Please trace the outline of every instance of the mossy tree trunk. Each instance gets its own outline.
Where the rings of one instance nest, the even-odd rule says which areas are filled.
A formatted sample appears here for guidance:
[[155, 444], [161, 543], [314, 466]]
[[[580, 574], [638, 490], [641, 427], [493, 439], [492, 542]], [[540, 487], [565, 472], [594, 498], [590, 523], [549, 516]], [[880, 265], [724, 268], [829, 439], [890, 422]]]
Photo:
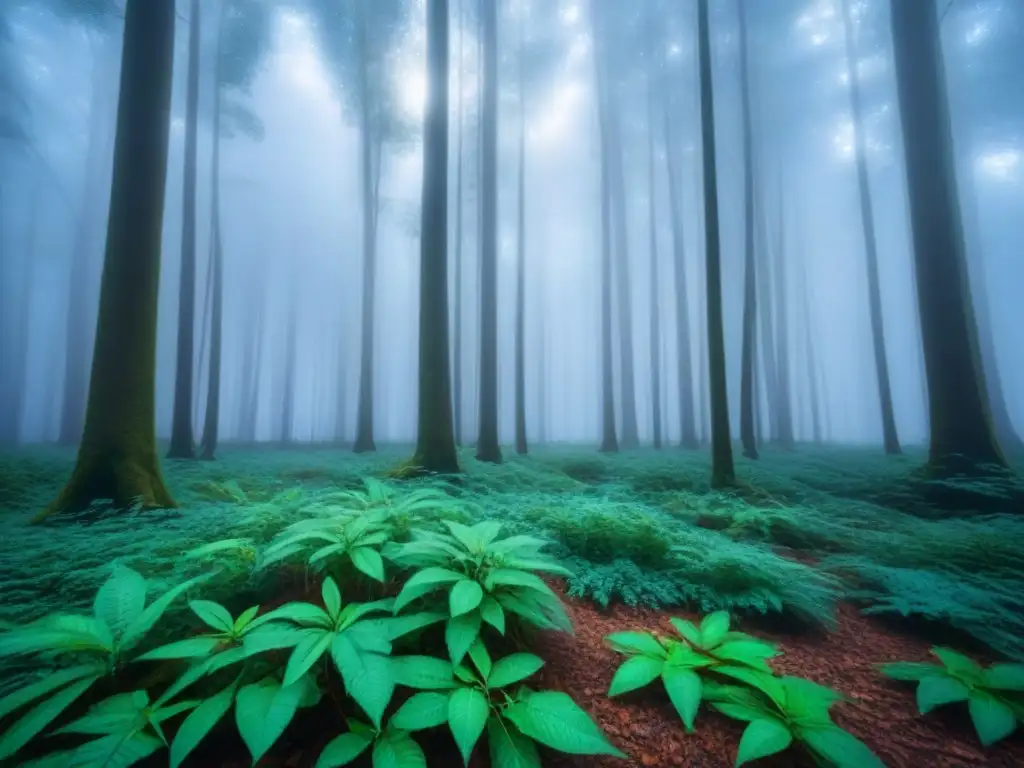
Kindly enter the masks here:
[[459, 468], [453, 429], [451, 392], [450, 388], [447, 231], [448, 206], [449, 56], [449, 0], [427, 0], [427, 33], [428, 99], [424, 120], [420, 258], [419, 363], [418, 429], [416, 450], [411, 465], [424, 471], [439, 473], [457, 473]]
[[200, 6], [198, 0], [192, 0], [190, 5], [188, 74], [186, 104], [185, 137], [185, 162], [183, 188], [183, 211], [180, 276], [179, 281], [177, 354], [171, 438], [167, 458], [195, 458], [192, 415], [194, 376], [194, 353], [196, 274], [196, 210], [197, 206], [198, 116], [200, 65]]
[[713, 86], [710, 45], [708, 0], [698, 0], [698, 33], [704, 205], [709, 392], [711, 410], [712, 486], [717, 489], [736, 485], [729, 424], [721, 283], [720, 239]]
[[81, 509], [98, 499], [111, 499], [117, 507], [127, 507], [138, 499], [144, 507], [170, 507], [176, 504], [165, 487], [156, 452], [154, 412], [157, 310], [173, 65], [175, 12], [175, 0], [127, 0], [112, 188], [96, 341], [85, 424], [75, 469], [62, 492], [37, 520], [54, 513]]
[[843, 0], [842, 6], [846, 70], [849, 78], [854, 140], [854, 153], [868, 283], [869, 314], [885, 454], [901, 454], [895, 419], [884, 333], [880, 280], [873, 207], [867, 163], [867, 148], [862, 99], [853, 34], [850, 0]]
[[756, 330], [757, 300], [754, 248], [753, 157], [752, 125], [750, 95], [749, 46], [745, 2], [739, 0], [739, 48], [741, 85], [744, 185], [744, 295], [742, 317], [741, 385], [740, 402], [740, 434], [744, 455], [754, 459], [758, 459], [754, 420], [754, 347]]
[[894, 2], [891, 7], [894, 61], [903, 137], [917, 291], [929, 402], [930, 436], [928, 471], [940, 477], [983, 474], [988, 466], [1007, 467], [1005, 459], [994, 436], [968, 280], [962, 214], [958, 198], [950, 116], [937, 9], [934, 3]]
[[609, 100], [605, 85], [607, 64], [602, 37], [601, 13], [597, 3], [591, 5], [593, 27], [595, 74], [598, 111], [600, 171], [601, 219], [601, 273], [600, 277], [601, 297], [601, 412], [602, 438], [599, 450], [606, 453], [619, 452], [615, 420], [613, 343], [612, 322], [612, 251], [610, 170], [607, 160], [609, 156]]
[[481, 254], [481, 304], [479, 430], [476, 456], [481, 461], [500, 463], [502, 459], [498, 431], [498, 347], [497, 324], [497, 252], [498, 246], [497, 183], [498, 165], [497, 161], [498, 59], [497, 7], [495, 3], [483, 2], [480, 8], [482, 28], [483, 62], [484, 75], [482, 83], [482, 185], [481, 193], [483, 240]]

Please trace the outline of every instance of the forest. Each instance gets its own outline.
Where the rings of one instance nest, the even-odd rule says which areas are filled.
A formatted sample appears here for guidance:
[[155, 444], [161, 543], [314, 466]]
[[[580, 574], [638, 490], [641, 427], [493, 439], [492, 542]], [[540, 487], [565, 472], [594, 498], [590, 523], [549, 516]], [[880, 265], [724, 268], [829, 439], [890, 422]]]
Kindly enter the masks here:
[[1024, 208], [1024, 4], [1010, 0], [4, 0], [0, 5], [0, 768], [451, 766], [952, 768], [1024, 766], [1024, 363], [1020, 213]]

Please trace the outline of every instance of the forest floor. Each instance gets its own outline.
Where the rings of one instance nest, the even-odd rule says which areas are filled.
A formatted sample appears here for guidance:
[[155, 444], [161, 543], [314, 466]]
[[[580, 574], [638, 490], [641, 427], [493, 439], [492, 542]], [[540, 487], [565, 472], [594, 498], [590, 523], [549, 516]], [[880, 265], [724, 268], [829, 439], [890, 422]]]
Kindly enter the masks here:
[[[331, 449], [226, 447], [217, 462], [164, 462], [165, 476], [181, 507], [174, 510], [94, 514], [29, 527], [28, 521], [59, 489], [74, 463], [74, 452], [40, 447], [0, 455], [0, 630], [55, 612], [85, 612], [114, 561], [133, 567], [153, 584], [150, 594], [197, 572], [183, 553], [212, 541], [243, 536], [262, 545], [333, 490], [362, 490], [364, 477], [377, 477], [402, 492], [427, 485], [440, 488], [458, 504], [444, 519], [501, 520], [507, 533], [544, 534], [574, 577], [552, 583], [565, 597], [576, 634], [540, 633], [530, 649], [546, 660], [538, 684], [570, 693], [629, 759], [550, 757], [546, 764], [561, 766], [731, 766], [743, 725], [702, 708], [693, 734], [687, 734], [659, 685], [609, 700], [605, 693], [621, 657], [604, 645], [606, 634], [630, 629], [669, 631], [668, 617], [692, 618], [720, 608], [730, 610], [743, 630], [780, 644], [775, 669], [833, 687], [847, 697], [833, 709], [836, 722], [867, 744], [888, 766], [1024, 766], [1024, 729], [983, 750], [962, 704], [918, 716], [913, 685], [886, 680], [875, 667], [882, 662], [928, 660], [931, 645], [951, 646], [981, 661], [1024, 660], [1024, 518], [1009, 500], [1022, 489], [1012, 479], [983, 485], [927, 484], [915, 472], [924, 454], [885, 458], [872, 449], [821, 447], [766, 451], [759, 462], [737, 461], [744, 488], [728, 495], [708, 489], [707, 451], [648, 450], [606, 457], [583, 448], [550, 447], [496, 466], [480, 464], [463, 450], [464, 476], [453, 482], [395, 479], [395, 471], [411, 451], [393, 446], [369, 457]], [[339, 732], [341, 717], [324, 702], [291, 726], [259, 766], [312, 766], [326, 742]], [[235, 563], [235, 576], [210, 586], [232, 611], [255, 602], [279, 604], [284, 581], [245, 573], [246, 563]], [[249, 766], [244, 744], [231, 728], [219, 727], [184, 765]], [[0, 658], [0, 693], [23, 683], [32, 670], [20, 662]], [[449, 738], [423, 742], [433, 765], [453, 766], [461, 762]], [[757, 764], [780, 766], [813, 765], [809, 757], [790, 751]], [[965, 512], [963, 498], [983, 498], [984, 515]], [[961, 509], [955, 517], [944, 513], [934, 502], [947, 496]], [[471, 765], [484, 766], [486, 750], [478, 748]], [[143, 765], [166, 765], [166, 752]], [[432, 524], [439, 518], [428, 515], [411, 523]]]

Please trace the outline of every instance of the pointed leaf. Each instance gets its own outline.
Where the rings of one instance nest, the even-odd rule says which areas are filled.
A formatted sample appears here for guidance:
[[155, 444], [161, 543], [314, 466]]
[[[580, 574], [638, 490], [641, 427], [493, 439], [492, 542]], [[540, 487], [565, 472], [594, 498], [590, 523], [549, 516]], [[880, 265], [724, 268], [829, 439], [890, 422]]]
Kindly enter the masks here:
[[409, 735], [399, 731], [388, 731], [375, 743], [372, 755], [373, 768], [426, 768], [427, 764], [425, 755], [420, 747]]
[[296, 645], [288, 661], [284, 676], [283, 685], [288, 686], [297, 682], [327, 651], [336, 637], [335, 633], [321, 630], [310, 630], [306, 637]]
[[461, 753], [464, 763], [468, 765], [470, 754], [483, 732], [490, 713], [490, 706], [487, 698], [480, 690], [466, 687], [454, 690], [448, 698], [448, 710], [447, 717], [449, 726]]
[[433, 689], [442, 690], [456, 687], [453, 675], [452, 664], [448, 661], [426, 656], [411, 656], [391, 657], [391, 668], [393, 677], [396, 684], [416, 689]]
[[666, 664], [661, 673], [663, 683], [674, 707], [681, 718], [688, 732], [692, 732], [695, 718], [702, 698], [703, 688], [700, 676], [690, 669]]
[[275, 681], [264, 681], [245, 686], [237, 694], [235, 709], [236, 723], [238, 730], [251, 754], [254, 764], [272, 746], [283, 733], [295, 715], [304, 687], [301, 683], [282, 687]]
[[449, 594], [450, 612], [452, 617], [460, 616], [476, 609], [480, 604], [484, 595], [483, 589], [476, 580], [465, 579], [456, 583]]
[[0, 737], [0, 760], [5, 760], [14, 754], [55, 719], [97, 680], [98, 676], [89, 676], [74, 683], [56, 693], [30, 710], [4, 732]]
[[741, 737], [735, 765], [737, 767], [749, 762], [778, 753], [789, 747], [793, 739], [791, 732], [783, 723], [775, 719], [759, 719], [749, 723]]
[[395, 601], [393, 610], [396, 614], [411, 601], [445, 585], [460, 581], [464, 578], [464, 574], [440, 567], [430, 567], [415, 573], [405, 584]]
[[314, 768], [339, 768], [352, 762], [370, 747], [373, 742], [372, 737], [352, 732], [348, 732], [335, 738], [328, 744], [320, 755]]
[[502, 607], [493, 597], [486, 595], [481, 602], [480, 609], [482, 620], [496, 629], [500, 634], [504, 635], [506, 625], [504, 611]]
[[131, 623], [138, 619], [144, 608], [147, 589], [145, 579], [135, 571], [125, 566], [117, 566], [111, 575], [98, 590], [94, 602], [94, 615], [108, 626], [115, 637], [120, 637]]
[[996, 663], [984, 670], [983, 679], [985, 687], [998, 690], [1024, 692], [1024, 664], [1016, 663]]
[[665, 664], [663, 660], [646, 656], [633, 656], [626, 659], [614, 675], [607, 695], [613, 697], [646, 686], [661, 675]]
[[448, 705], [449, 695], [431, 692], [422, 692], [414, 695], [407, 700], [389, 720], [389, 726], [408, 731], [415, 731], [439, 726], [448, 721]]
[[943, 668], [936, 664], [921, 662], [894, 662], [879, 665], [880, 673], [892, 679], [904, 681], [919, 681], [923, 678], [938, 673], [942, 673]]
[[516, 653], [502, 658], [495, 662], [488, 677], [488, 687], [493, 689], [505, 687], [524, 680], [537, 672], [543, 666], [544, 661], [536, 655], [525, 653]]
[[191, 600], [188, 607], [205, 623], [212, 628], [224, 632], [231, 632], [235, 623], [227, 609], [215, 602], [204, 600]]
[[487, 720], [487, 731], [490, 750], [492, 768], [543, 768], [539, 753], [535, 744], [532, 740], [522, 734], [514, 724], [499, 717], [493, 716]]
[[331, 646], [331, 654], [336, 667], [340, 672], [347, 692], [360, 706], [369, 717], [375, 726], [379, 727], [384, 712], [393, 695], [395, 682], [390, 669], [390, 658], [376, 654], [360, 652], [347, 636], [343, 633], [336, 636]]
[[832, 724], [826, 727], [801, 728], [796, 732], [800, 740], [804, 742], [814, 755], [837, 768], [885, 768], [885, 764], [862, 742], [851, 734]]
[[700, 647], [706, 649], [712, 649], [721, 643], [729, 629], [729, 615], [727, 611], [717, 611], [703, 618], [699, 626], [700, 636]]
[[341, 610], [341, 597], [340, 592], [334, 579], [328, 576], [324, 580], [321, 586], [321, 593], [327, 614], [333, 619], [337, 619]]
[[371, 578], [379, 582], [383, 583], [385, 578], [383, 561], [380, 554], [376, 550], [365, 546], [352, 549], [349, 554], [353, 564], [356, 568]]
[[210, 577], [206, 573], [188, 580], [172, 588], [148, 605], [136, 619], [129, 625], [120, 639], [120, 646], [123, 651], [132, 647], [143, 638], [162, 616], [172, 602], [189, 589]]
[[481, 624], [480, 611], [473, 611], [451, 619], [447, 622], [445, 637], [451, 660], [453, 664], [459, 664], [479, 635]]
[[970, 692], [967, 686], [960, 680], [945, 674], [928, 675], [920, 681], [917, 691], [917, 701], [919, 712], [925, 714], [942, 705], [966, 700]]
[[566, 693], [548, 692], [533, 693], [505, 709], [505, 716], [515, 724], [524, 735], [550, 748], [571, 754], [603, 754], [626, 757], [621, 751], [611, 745], [598, 727], [583, 710], [578, 707]]
[[468, 654], [474, 665], [479, 672], [482, 681], [486, 681], [491, 672], [493, 664], [486, 646], [478, 635], [476, 640], [470, 648]]
[[187, 716], [178, 729], [170, 748], [170, 760], [171, 768], [177, 768], [192, 751], [223, 717], [231, 707], [237, 690], [236, 682], [216, 694], [206, 699]]
[[645, 632], [619, 632], [610, 634], [603, 639], [614, 651], [625, 654], [639, 654], [661, 659], [667, 658], [667, 651], [657, 639], [652, 634]]
[[200, 636], [167, 644], [159, 647], [137, 657], [132, 661], [142, 661], [176, 659], [199, 658], [210, 655], [223, 641], [217, 638], [205, 637]]
[[981, 690], [975, 690], [970, 693], [968, 701], [968, 706], [971, 719], [982, 745], [987, 747], [1010, 735], [1016, 729], [1017, 719], [1013, 710], [1008, 704], [996, 697]]
[[11, 713], [53, 691], [77, 680], [87, 677], [97, 678], [107, 670], [100, 664], [83, 664], [63, 669], [48, 675], [32, 683], [15, 689], [0, 701], [0, 719]]
[[689, 620], [675, 618], [671, 618], [670, 622], [682, 638], [694, 646], [700, 646], [700, 630]]

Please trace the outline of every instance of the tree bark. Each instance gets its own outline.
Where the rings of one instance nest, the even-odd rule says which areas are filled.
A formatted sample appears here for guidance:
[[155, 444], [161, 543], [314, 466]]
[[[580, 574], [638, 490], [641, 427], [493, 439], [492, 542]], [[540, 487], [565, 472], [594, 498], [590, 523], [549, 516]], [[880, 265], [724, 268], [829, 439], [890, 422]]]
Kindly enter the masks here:
[[778, 194], [778, 221], [773, 275], [775, 299], [778, 308], [775, 327], [777, 335], [775, 345], [777, 352], [776, 366], [777, 396], [775, 405], [777, 421], [779, 443], [784, 447], [792, 447], [795, 442], [792, 405], [789, 330], [789, 315], [790, 305], [788, 287], [785, 227], [785, 206], [781, 182]]
[[499, 464], [502, 460], [498, 431], [498, 397], [497, 266], [498, 232], [497, 209], [497, 110], [498, 106], [497, 33], [497, 10], [495, 2], [482, 2], [480, 10], [482, 17], [484, 75], [482, 85], [483, 98], [482, 137], [483, 186], [481, 192], [483, 241], [482, 246], [480, 362], [480, 375], [479, 430], [476, 456], [478, 460]]
[[434, 473], [457, 473], [459, 468], [453, 430], [448, 341], [448, 260], [447, 255], [449, 99], [448, 88], [449, 66], [449, 25], [448, 0], [427, 0], [427, 29], [428, 99], [424, 123], [420, 258], [419, 363], [418, 423], [417, 445], [411, 464], [421, 470]]
[[757, 460], [758, 456], [754, 424], [754, 342], [756, 330], [757, 303], [754, 246], [753, 165], [753, 149], [751, 117], [749, 56], [746, 14], [746, 7], [743, 0], [738, 0], [739, 20], [739, 44], [742, 110], [743, 160], [744, 172], [744, 295], [742, 319], [742, 339], [740, 413], [740, 433], [744, 456]]
[[862, 101], [853, 36], [853, 25], [849, 0], [844, 0], [842, 5], [846, 66], [849, 78], [854, 142], [854, 152], [868, 284], [869, 313], [885, 453], [890, 455], [901, 454], [901, 449], [895, 419], [884, 333], [880, 282], [873, 205], [868, 174], [866, 140]]
[[197, 137], [200, 69], [200, 6], [198, 0], [192, 0], [190, 7], [189, 28], [189, 49], [185, 137], [185, 161], [183, 191], [183, 211], [180, 278], [179, 284], [177, 355], [171, 439], [167, 458], [195, 458], [192, 416], [193, 398], [195, 308], [196, 278], [196, 228], [198, 141]]
[[170, 507], [176, 504], [165, 487], [156, 452], [154, 407], [157, 307], [173, 69], [175, 0], [128, 0], [125, 12], [123, 59], [121, 71], [112, 190], [96, 340], [84, 430], [74, 471], [64, 489], [36, 521], [58, 512], [82, 509], [97, 499], [110, 499], [121, 509], [137, 501], [144, 507]]
[[[649, 62], [647, 71], [648, 131], [648, 174], [650, 281], [649, 330], [651, 353], [651, 375], [650, 382], [651, 390], [653, 441], [654, 449], [663, 448], [661, 396], [661, 347], [658, 256], [657, 239], [657, 216], [655, 170], [655, 94], [653, 65]], [[650, 39], [654, 39], [654, 13], [649, 10], [648, 22]], [[668, 143], [667, 133], [664, 141]]]
[[718, 192], [716, 162], [716, 143], [714, 119], [714, 104], [708, 10], [708, 0], [698, 0], [699, 67], [704, 199], [708, 357], [710, 398], [711, 402], [712, 488], [735, 487], [735, 475], [730, 434], [722, 305]]
[[902, 128], [918, 300], [929, 399], [930, 437], [928, 470], [937, 477], [984, 474], [990, 467], [1007, 468], [1007, 463], [994, 436], [967, 273], [962, 215], [958, 199], [950, 117], [937, 13], [934, 3], [896, 3], [891, 5], [894, 60]]

